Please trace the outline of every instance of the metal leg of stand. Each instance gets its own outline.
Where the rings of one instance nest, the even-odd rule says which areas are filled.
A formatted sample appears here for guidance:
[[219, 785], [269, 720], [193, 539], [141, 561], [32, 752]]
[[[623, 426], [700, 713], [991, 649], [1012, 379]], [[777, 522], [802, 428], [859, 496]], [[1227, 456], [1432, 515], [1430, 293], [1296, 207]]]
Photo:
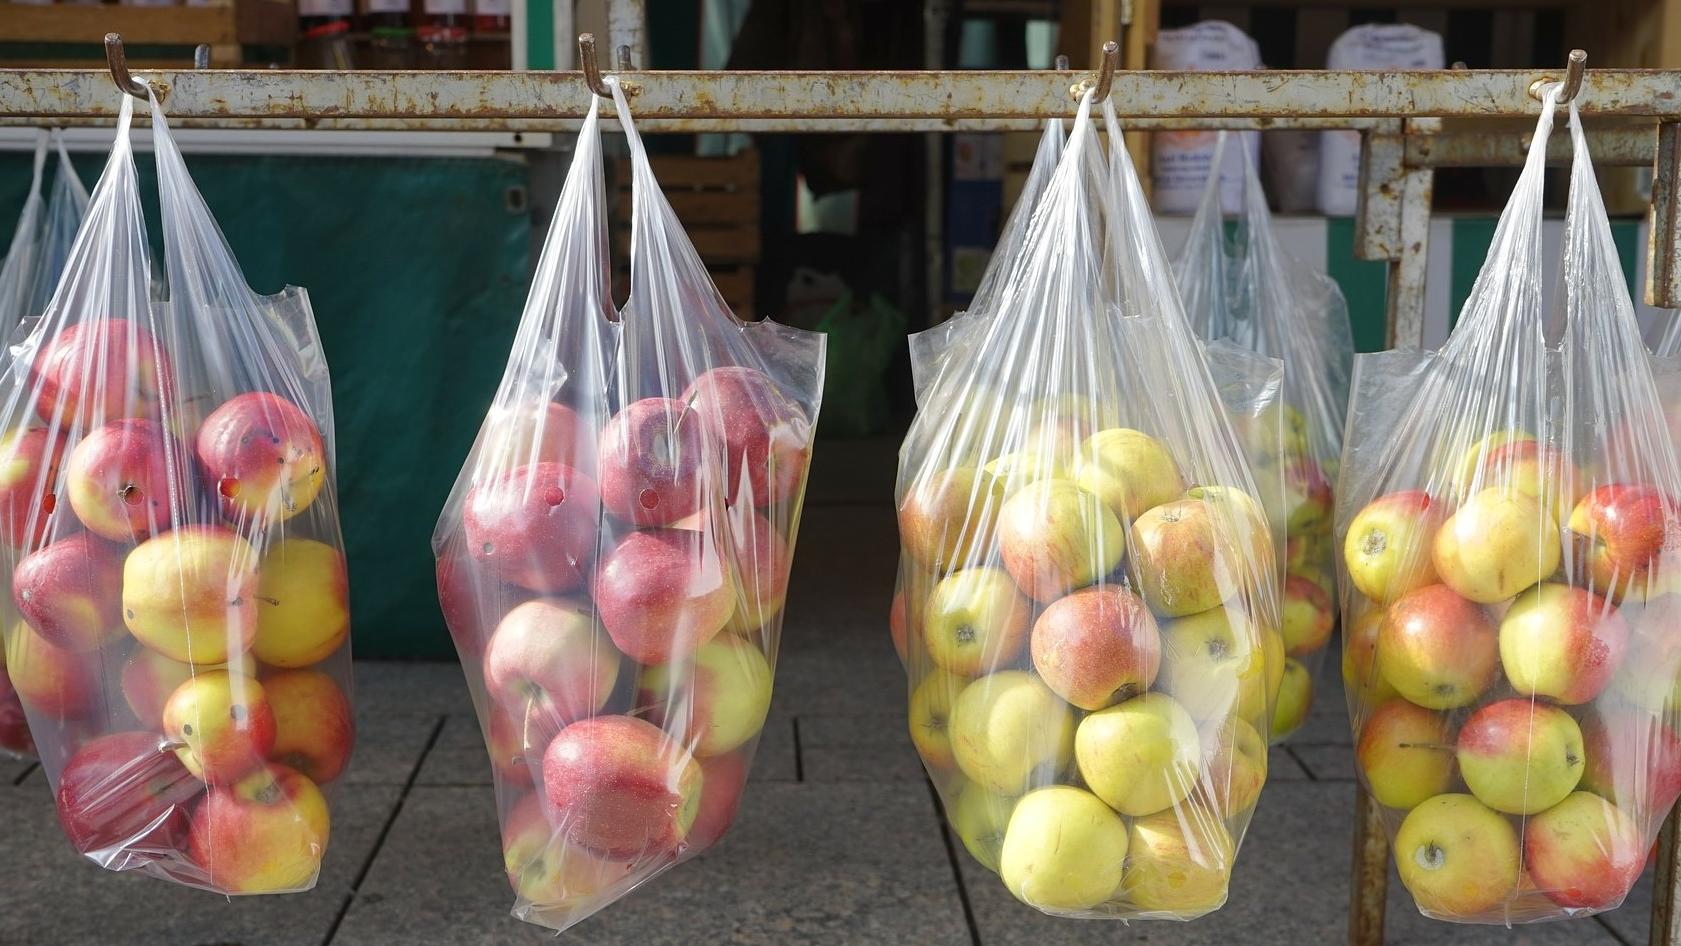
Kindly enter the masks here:
[[1676, 946], [1681, 943], [1681, 915], [1677, 911], [1678, 879], [1681, 879], [1681, 866], [1677, 860], [1681, 853], [1681, 845], [1677, 844], [1679, 827], [1676, 812], [1672, 810], [1659, 835], [1649, 939], [1650, 946]]
[[1647, 303], [1662, 308], [1681, 308], [1681, 123], [1666, 122], [1659, 125], [1657, 151], [1655, 164], [1649, 234]]
[[1360, 785], [1356, 785], [1353, 860], [1349, 906], [1349, 946], [1379, 946], [1383, 945], [1389, 857], [1389, 844], [1379, 808]]

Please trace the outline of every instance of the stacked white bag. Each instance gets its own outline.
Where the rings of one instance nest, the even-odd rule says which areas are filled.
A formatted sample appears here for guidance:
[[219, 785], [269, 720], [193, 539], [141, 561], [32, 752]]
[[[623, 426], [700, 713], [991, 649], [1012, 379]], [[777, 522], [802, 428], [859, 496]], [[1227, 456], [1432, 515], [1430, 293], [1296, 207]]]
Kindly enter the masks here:
[[[1409, 24], [1365, 24], [1350, 29], [1339, 36], [1328, 51], [1326, 68], [1330, 70], [1428, 70], [1445, 68], [1441, 34]], [[1357, 210], [1359, 185], [1360, 133], [1352, 130], [1322, 131], [1317, 205], [1321, 213], [1332, 216], [1352, 216]]]
[[[1155, 133], [1152, 138], [1153, 205], [1157, 213], [1194, 214], [1215, 156], [1216, 131], [1173, 131]], [[1258, 44], [1235, 26], [1224, 21], [1208, 20], [1182, 28], [1160, 30], [1156, 46], [1156, 69], [1168, 70], [1213, 71], [1253, 70], [1262, 68]], [[1243, 206], [1244, 155], [1257, 162], [1260, 154], [1259, 132], [1243, 132], [1245, 147], [1228, 149], [1220, 171], [1222, 208], [1225, 213], [1238, 214]]]

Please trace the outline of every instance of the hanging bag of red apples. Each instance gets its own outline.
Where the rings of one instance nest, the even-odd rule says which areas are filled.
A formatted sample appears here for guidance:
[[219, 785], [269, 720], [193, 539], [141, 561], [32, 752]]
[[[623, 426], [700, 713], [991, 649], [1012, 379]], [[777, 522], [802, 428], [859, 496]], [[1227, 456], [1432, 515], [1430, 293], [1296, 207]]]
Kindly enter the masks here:
[[329, 383], [306, 296], [296, 288], [266, 298], [252, 293], [188, 174], [155, 101], [151, 103], [168, 286], [155, 284], [130, 136], [134, 99], [124, 96], [116, 143], [45, 313], [25, 323], [12, 350], [4, 407], [7, 480], [0, 515], [12, 592], [5, 627], [7, 672], [23, 701], [64, 830], [76, 849], [111, 870], [133, 869], [224, 894], [299, 891], [313, 886], [329, 837], [329, 796], [352, 748], [346, 581], [334, 494]]
[[[1102, 154], [1087, 92], [1010, 267], [941, 356], [937, 345], [920, 348], [919, 412], [901, 453], [897, 498], [902, 549], [899, 582], [912, 737], [964, 846], [1022, 902], [1060, 916], [1188, 919], [1223, 904], [1236, 852], [1264, 781], [1272, 672], [1284, 667], [1278, 638], [1273, 538], [1202, 349], [1188, 327], [1145, 201], [1124, 147]], [[1109, 141], [1122, 141], [1111, 106], [1104, 106]]]
[[[1425, 915], [1462, 922], [1512, 924], [1592, 914], [1617, 906], [1640, 873], [1658, 828], [1681, 791], [1681, 745], [1676, 736], [1681, 660], [1681, 477], [1648, 354], [1641, 337], [1574, 104], [1568, 116], [1574, 153], [1561, 267], [1543, 256], [1542, 221], [1545, 157], [1559, 93], [1549, 89], [1524, 170], [1498, 225], [1486, 262], [1452, 332], [1439, 351], [1398, 350], [1358, 358], [1337, 522], [1344, 558], [1342, 602], [1358, 771], [1390, 829], [1399, 876]], [[1557, 274], [1555, 306], [1544, 306], [1544, 288]]]
[[[1346, 303], [1336, 282], [1288, 253], [1277, 235], [1254, 162], [1243, 159], [1242, 209], [1229, 225], [1222, 214], [1221, 175], [1211, 174], [1184, 246], [1174, 263], [1179, 290], [1194, 331], [1207, 341], [1220, 339], [1284, 362], [1283, 400], [1264, 415], [1239, 422], [1239, 433], [1275, 527], [1284, 530], [1287, 543], [1281, 571], [1281, 630], [1287, 659], [1270, 736], [1274, 742], [1285, 738], [1304, 722], [1315, 696], [1313, 687], [1337, 618], [1332, 484], [1337, 477], [1353, 348]], [[1212, 167], [1220, 167], [1224, 148], [1244, 146], [1244, 136], [1220, 131]]]
[[597, 101], [585, 120], [501, 385], [435, 532], [440, 600], [472, 691], [490, 754], [515, 915], [536, 924], [564, 930], [676, 863], [715, 844], [732, 821], [770, 704], [772, 676], [822, 380], [823, 337], [768, 322], [742, 323], [726, 307], [656, 182], [616, 81], [611, 79], [628, 144], [633, 182], [630, 295], [622, 314], [612, 304]]

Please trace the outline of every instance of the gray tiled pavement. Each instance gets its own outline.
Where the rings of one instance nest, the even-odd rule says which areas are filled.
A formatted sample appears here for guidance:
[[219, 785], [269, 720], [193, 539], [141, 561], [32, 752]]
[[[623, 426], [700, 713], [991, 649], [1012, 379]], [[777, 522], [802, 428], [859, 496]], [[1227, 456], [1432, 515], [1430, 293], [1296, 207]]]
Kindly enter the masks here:
[[[890, 443], [823, 444], [819, 457], [850, 449], [859, 462], [818, 464], [803, 525], [773, 706], [736, 825], [716, 848], [661, 875], [565, 934], [563, 940], [590, 946], [689, 944], [914, 944], [918, 946], [1055, 946], [1105, 941], [1162, 944], [1334, 944], [1344, 941], [1353, 791], [1348, 732], [1333, 660], [1325, 663], [1325, 695], [1292, 743], [1271, 752], [1271, 777], [1242, 848], [1228, 904], [1193, 923], [1103, 924], [1048, 918], [1018, 903], [947, 834], [903, 727], [904, 683], [883, 626], [894, 568]], [[443, 946], [542, 942], [553, 935], [507, 916], [514, 899], [501, 872], [489, 769], [458, 665], [363, 662], [356, 669], [360, 745], [334, 810], [335, 830], [319, 888], [301, 896], [226, 899], [145, 878], [110, 874], [75, 856], [58, 831], [44, 777], [24, 766], [0, 763], [0, 945], [91, 946]], [[1623, 908], [1601, 918], [1508, 929], [1443, 924], [1419, 917], [1397, 882], [1391, 882], [1387, 939], [1391, 945], [1629, 946], [1645, 942], [1651, 894], [1647, 877]]]

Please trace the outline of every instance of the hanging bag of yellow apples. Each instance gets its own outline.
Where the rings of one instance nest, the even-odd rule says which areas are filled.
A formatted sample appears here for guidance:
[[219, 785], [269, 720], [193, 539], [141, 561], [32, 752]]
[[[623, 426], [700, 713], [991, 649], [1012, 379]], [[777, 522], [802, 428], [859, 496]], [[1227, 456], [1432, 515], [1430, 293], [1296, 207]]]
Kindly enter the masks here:
[[[1232, 222], [1222, 216], [1221, 175], [1211, 174], [1182, 249], [1174, 263], [1180, 293], [1194, 331], [1205, 340], [1221, 339], [1284, 362], [1283, 401], [1272, 412], [1239, 424], [1239, 432], [1275, 527], [1284, 529], [1288, 543], [1281, 567], [1281, 631], [1288, 659], [1271, 734], [1274, 741], [1287, 737], [1305, 720], [1315, 695], [1313, 690], [1337, 617], [1332, 485], [1337, 477], [1353, 347], [1346, 303], [1336, 282], [1288, 253], [1276, 232], [1254, 162], [1243, 160], [1242, 207]], [[1220, 132], [1212, 166], [1219, 168], [1224, 148], [1245, 146], [1243, 136]], [[1277, 428], [1283, 426], [1282, 450], [1278, 448]]]
[[632, 180], [631, 291], [622, 314], [612, 304], [598, 107], [593, 95], [500, 387], [434, 533], [440, 597], [489, 746], [514, 916], [559, 931], [576, 924], [655, 875], [717, 843], [734, 818], [770, 701], [788, 579], [822, 386], [823, 336], [766, 322], [743, 323], [726, 307], [660, 189], [615, 80], [610, 78], [629, 147]]
[[[1617, 907], [1641, 871], [1656, 832], [1681, 790], [1676, 692], [1681, 676], [1681, 509], [1678, 465], [1574, 104], [1568, 115], [1574, 154], [1561, 264], [1544, 256], [1542, 230], [1545, 157], [1560, 88], [1550, 86], [1525, 166], [1459, 320], [1439, 351], [1398, 350], [1357, 358], [1337, 519], [1344, 560], [1342, 610], [1358, 771], [1392, 835], [1398, 873], [1423, 914], [1451, 921], [1510, 924], [1585, 915]], [[1544, 305], [1544, 287], [1557, 277], [1555, 306]]]
[[11, 592], [4, 630], [9, 677], [23, 701], [65, 833], [76, 850], [111, 870], [136, 870], [224, 894], [281, 893], [313, 887], [330, 834], [329, 800], [353, 747], [346, 577], [335, 497], [329, 380], [306, 295], [295, 287], [269, 297], [253, 293], [190, 178], [155, 99], [150, 103], [167, 283], [153, 276], [131, 139], [134, 99], [124, 94], [115, 145], [51, 299], [14, 337], [3, 406], [7, 479], [0, 515]]
[[[1023, 902], [1061, 916], [1186, 919], [1224, 903], [1232, 864], [1264, 779], [1269, 666], [1279, 668], [1274, 548], [1265, 515], [1204, 356], [1184, 319], [1164, 253], [1124, 147], [1103, 155], [1087, 93], [1028, 224], [1019, 254], [969, 327], [954, 332], [950, 350], [919, 348], [919, 412], [901, 452], [897, 499], [901, 543], [900, 596], [913, 740], [964, 845]], [[1111, 108], [1104, 106], [1110, 141], [1121, 140]]]

